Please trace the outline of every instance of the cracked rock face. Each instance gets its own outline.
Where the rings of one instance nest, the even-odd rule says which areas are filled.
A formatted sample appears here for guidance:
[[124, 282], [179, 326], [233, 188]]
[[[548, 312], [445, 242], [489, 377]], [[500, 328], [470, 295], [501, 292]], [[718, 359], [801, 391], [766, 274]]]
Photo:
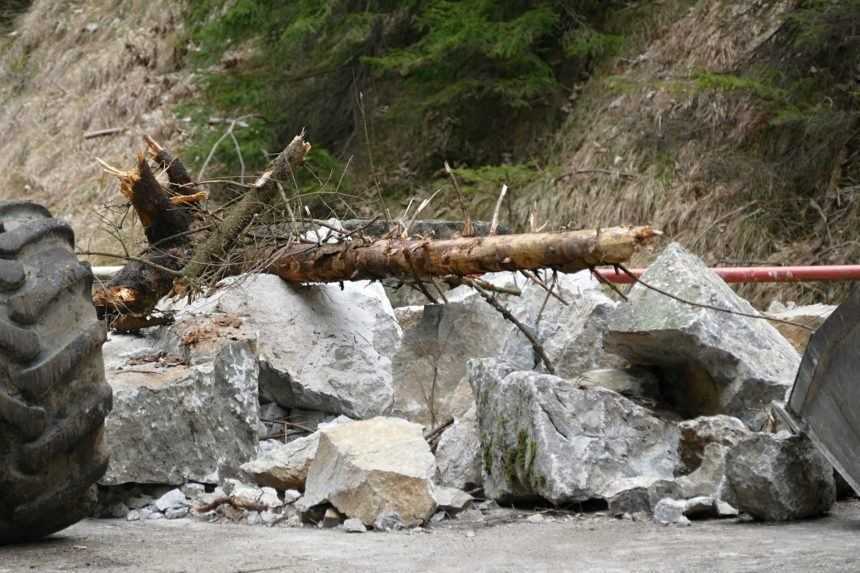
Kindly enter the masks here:
[[676, 481], [683, 497], [709, 496], [718, 498], [722, 496], [730, 497], [726, 501], [733, 502], [731, 491], [727, 486], [725, 474], [725, 458], [728, 450], [752, 433], [743, 422], [730, 416], [720, 415], [716, 416], [706, 416], [684, 421], [679, 424], [680, 435], [679, 452], [681, 462], [680, 475]]
[[438, 471], [437, 480], [439, 484], [453, 488], [466, 489], [481, 485], [482, 481], [481, 449], [475, 407], [473, 406], [464, 416], [455, 420], [454, 424], [443, 433], [438, 443], [435, 454]]
[[[149, 371], [142, 366], [125, 370], [108, 370], [107, 375], [114, 391], [114, 406], [105, 423], [105, 438], [111, 453], [110, 466], [100, 482], [104, 486], [127, 483], [180, 485], [190, 480], [207, 483], [218, 483], [221, 478], [237, 473], [239, 465], [254, 457], [257, 443], [258, 403], [258, 366], [254, 351], [246, 342], [232, 342], [222, 346], [211, 362], [191, 367], [179, 366]], [[105, 345], [105, 354], [111, 354], [111, 343]]]
[[618, 492], [617, 482], [626, 478], [672, 479], [678, 462], [676, 426], [654, 417], [650, 412], [613, 391], [598, 387], [582, 387], [558, 377], [527, 371], [515, 371], [513, 366], [490, 359], [469, 361], [468, 372], [476, 395], [478, 423], [482, 452], [485, 494], [491, 498], [506, 501], [542, 498], [556, 504], [608, 498]]
[[[435, 425], [451, 417], [462, 416], [474, 402], [470, 386], [464, 381], [465, 364], [468, 359], [495, 356], [503, 346], [510, 324], [475, 291], [469, 287], [461, 286], [446, 293], [447, 304], [402, 307], [394, 310], [403, 332], [402, 344], [393, 359], [394, 385], [394, 404], [389, 414], [422, 424]], [[494, 273], [481, 277], [497, 286], [515, 286], [514, 273]], [[512, 296], [498, 295], [503, 304], [510, 304]]]
[[808, 518], [827, 513], [835, 501], [836, 493], [832, 467], [815, 447], [809, 439], [804, 436], [781, 432], [777, 434], [756, 433], [742, 440], [727, 453], [726, 460], [726, 472], [729, 484], [734, 494], [737, 509], [761, 520], [778, 521]]
[[421, 426], [398, 418], [378, 417], [368, 420], [346, 423], [320, 430], [318, 449], [308, 471], [305, 495], [298, 503], [304, 511], [327, 501], [345, 516], [359, 519], [366, 525], [373, 525], [379, 516], [396, 513], [404, 525], [411, 526], [420, 524], [429, 519], [435, 509], [432, 480], [436, 470], [434, 457], [424, 439]]
[[222, 288], [211, 297], [199, 300], [182, 309], [181, 320], [218, 314], [239, 317], [242, 334], [255, 336], [260, 360], [260, 391], [266, 398], [287, 408], [302, 408], [357, 418], [368, 418], [384, 412], [390, 407], [393, 397], [391, 359], [400, 344], [401, 331], [382, 286], [377, 283], [347, 282], [342, 288], [337, 285], [291, 286], [274, 275], [250, 274], [221, 282]]
[[[526, 283], [521, 298], [512, 300], [511, 309], [515, 316], [536, 331], [538, 337], [558, 376], [569, 378], [593, 369], [622, 367], [625, 361], [605, 351], [603, 341], [608, 321], [617, 304], [602, 292], [599, 282], [586, 271], [573, 274], [558, 273], [554, 291], [565, 300], [566, 305], [554, 297], [548, 297], [545, 289], [533, 282]], [[505, 343], [499, 357], [516, 365], [519, 369], [532, 370], [537, 363], [532, 345], [518, 328], [508, 325]], [[545, 274], [548, 284], [552, 283], [551, 274]]]
[[[628, 294], [629, 302], [620, 304], [613, 314], [605, 339], [607, 350], [623, 356], [635, 365], [660, 366], [664, 376], [663, 390], [670, 396], [676, 409], [686, 416], [726, 414], [739, 418], [753, 429], [759, 429], [767, 418], [766, 407], [773, 401], [784, 401], [797, 373], [800, 357], [788, 341], [767, 321], [685, 304], [638, 284]], [[689, 301], [747, 314], [758, 314], [754, 308], [737, 294], [699, 259], [674, 243], [668, 246], [642, 277], [642, 281]]]

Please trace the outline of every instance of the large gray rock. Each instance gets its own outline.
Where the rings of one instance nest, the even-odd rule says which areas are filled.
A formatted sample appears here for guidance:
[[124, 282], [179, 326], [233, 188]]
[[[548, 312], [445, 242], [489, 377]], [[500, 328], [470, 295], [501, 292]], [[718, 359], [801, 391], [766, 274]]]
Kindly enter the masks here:
[[[287, 408], [303, 408], [360, 418], [372, 417], [386, 411], [391, 405], [393, 396], [391, 358], [399, 347], [401, 332], [381, 284], [365, 282], [348, 282], [343, 285], [318, 285], [303, 287], [291, 286], [274, 275], [252, 274], [222, 281], [220, 289], [211, 296], [181, 307], [175, 331], [178, 338], [188, 340], [189, 325], [201, 320], [211, 322], [215, 316], [237, 317], [240, 323], [231, 335], [235, 337], [251, 335], [256, 338], [260, 361], [260, 390], [265, 397]], [[197, 353], [205, 345], [197, 341]]]
[[680, 436], [679, 453], [681, 464], [679, 471], [680, 475], [676, 481], [682, 497], [687, 498], [699, 496], [708, 496], [712, 497], [729, 496], [728, 502], [732, 502], [730, 488], [726, 488], [725, 479], [725, 457], [730, 448], [752, 433], [740, 419], [722, 415], [701, 417], [679, 423]]
[[[470, 386], [464, 380], [465, 364], [468, 359], [495, 356], [500, 350], [511, 325], [472, 288], [461, 286], [449, 291], [446, 296], [448, 303], [444, 304], [396, 308], [395, 313], [403, 332], [402, 344], [393, 359], [394, 401], [390, 414], [427, 425], [435, 425], [449, 418], [463, 415], [474, 402]], [[511, 273], [496, 273], [482, 278], [499, 286], [515, 286], [515, 275]], [[510, 304], [512, 297], [500, 294], [500, 300], [505, 304]]]
[[758, 519], [772, 521], [780, 521], [813, 517], [827, 513], [835, 501], [836, 494], [832, 467], [806, 436], [781, 432], [777, 434], [757, 433], [744, 439], [730, 450], [726, 458], [726, 469], [729, 484], [733, 490], [737, 509]]
[[[608, 321], [617, 303], [604, 294], [598, 281], [592, 277], [587, 270], [574, 274], [558, 273], [553, 290], [566, 301], [567, 306], [554, 297], [548, 297], [546, 290], [534, 282], [529, 282], [523, 289], [522, 297], [511, 305], [515, 316], [535, 331], [558, 376], [570, 378], [592, 369], [621, 367], [626, 363], [623, 359], [605, 352], [603, 341]], [[519, 329], [510, 325], [505, 328], [508, 334], [500, 357], [514, 364], [521, 370], [530, 370], [541, 366], [536, 360], [533, 346]], [[551, 283], [550, 275], [546, 275], [547, 283]]]
[[361, 519], [365, 525], [373, 525], [380, 515], [396, 513], [403, 524], [417, 525], [429, 519], [435, 509], [432, 479], [435, 473], [435, 460], [423, 436], [422, 426], [401, 419], [378, 417], [373, 419], [342, 424], [320, 430], [320, 438], [317, 454], [310, 466], [307, 478], [305, 496], [296, 503], [304, 511], [327, 501], [346, 516]]
[[[131, 483], [182, 484], [189, 480], [215, 484], [224, 477], [238, 472], [239, 466], [254, 456], [257, 442], [258, 366], [254, 350], [246, 342], [233, 342], [222, 345], [212, 361], [192, 367], [180, 365], [160, 366], [149, 363], [122, 370], [108, 369], [107, 375], [114, 391], [114, 406], [105, 423], [105, 438], [111, 453], [110, 465], [100, 483], [104, 485]], [[114, 346], [108, 342], [104, 351], [106, 355], [113, 355]], [[124, 346], [124, 337], [116, 337], [119, 349]]]
[[[689, 305], [637, 284], [628, 295], [629, 302], [621, 304], [613, 314], [605, 339], [607, 349], [624, 357], [635, 365], [652, 365], [661, 367], [666, 382], [664, 389], [671, 398], [677, 410], [688, 416], [724, 413], [738, 417], [755, 430], [762, 426], [767, 416], [765, 410], [772, 400], [783, 401], [794, 380], [799, 364], [799, 353], [766, 321]], [[759, 314], [748, 302], [738, 296], [721, 278], [677, 244], [670, 244], [641, 278], [646, 283], [689, 301], [741, 313]]]
[[461, 489], [469, 489], [482, 484], [482, 471], [481, 448], [478, 430], [476, 409], [472, 407], [463, 417], [456, 419], [453, 425], [444, 432], [440, 438], [436, 448], [437, 482], [444, 486]]
[[616, 393], [600, 387], [582, 387], [558, 377], [527, 371], [514, 371], [511, 365], [490, 359], [469, 361], [469, 374], [476, 396], [484, 475], [484, 490], [488, 497], [505, 501], [542, 498], [555, 504], [606, 498], [618, 492], [617, 481], [626, 478], [672, 479], [677, 465], [678, 428], [651, 415], [648, 411]]

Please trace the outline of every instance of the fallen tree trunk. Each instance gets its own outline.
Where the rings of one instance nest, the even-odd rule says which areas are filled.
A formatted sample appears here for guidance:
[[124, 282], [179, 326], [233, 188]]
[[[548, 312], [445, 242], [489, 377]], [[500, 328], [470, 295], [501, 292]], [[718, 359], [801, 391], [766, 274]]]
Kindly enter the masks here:
[[[107, 171], [119, 176], [123, 194], [129, 199], [143, 224], [149, 246], [140, 257], [122, 257], [130, 260], [105, 286], [94, 291], [93, 300], [100, 314], [117, 330], [137, 329], [162, 322], [162, 318], [151, 316], [159, 300], [170, 293], [198, 292], [214, 284], [218, 278], [250, 271], [273, 273], [291, 283], [319, 283], [393, 278], [418, 282], [446, 277], [455, 279], [499, 271], [528, 271], [545, 268], [567, 272], [627, 262], [640, 245], [660, 233], [648, 227], [623, 227], [569, 232], [502, 235], [491, 233], [491, 225], [467, 225], [483, 236], [458, 236], [465, 225], [459, 222], [431, 221], [417, 229], [418, 221], [413, 221], [409, 230], [421, 238], [407, 238], [397, 223], [381, 223], [376, 220], [346, 221], [347, 230], [332, 230], [311, 243], [290, 215], [285, 234], [277, 230], [284, 225], [261, 221], [279, 192], [279, 181], [290, 180], [311, 147], [300, 133], [222, 219], [199, 209], [196, 203], [207, 196], [204, 192], [192, 192], [196, 187], [182, 163], [149, 137], [146, 141], [152, 158], [170, 179], [166, 190], [161, 186], [142, 154], [135, 169], [126, 173], [105, 165]], [[203, 231], [209, 235], [192, 242], [189, 235]], [[327, 243], [332, 234], [339, 242]], [[305, 225], [316, 223], [312, 218], [304, 221]]]
[[288, 248], [275, 255], [266, 271], [294, 283], [331, 282], [393, 278], [429, 279], [433, 277], [477, 275], [490, 272], [528, 270], [548, 268], [570, 273], [601, 265], [611, 265], [628, 261], [638, 246], [660, 233], [649, 227], [625, 227], [556, 233], [536, 233], [483, 237], [470, 237], [436, 241], [421, 239], [417, 240], [385, 239], [362, 244], [357, 241], [315, 246], [302, 245]]

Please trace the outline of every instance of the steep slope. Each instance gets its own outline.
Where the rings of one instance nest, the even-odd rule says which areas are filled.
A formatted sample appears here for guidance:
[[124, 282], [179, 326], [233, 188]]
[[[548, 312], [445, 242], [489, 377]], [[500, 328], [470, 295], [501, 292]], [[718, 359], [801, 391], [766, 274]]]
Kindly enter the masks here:
[[[518, 199], [520, 216], [536, 205], [539, 219], [555, 226], [585, 227], [623, 223], [652, 223], [713, 264], [810, 264], [855, 262], [860, 254], [857, 243], [855, 194], [860, 153], [856, 78], [831, 51], [841, 46], [841, 57], [856, 62], [856, 47], [839, 34], [837, 20], [844, 16], [858, 20], [857, 2], [816, 3], [822, 10], [803, 10], [804, 2], [731, 0], [701, 0], [681, 19], [671, 24], [643, 53], [594, 78], [583, 89], [572, 118], [558, 136], [558, 173], [533, 186]], [[783, 289], [782, 296], [797, 300], [839, 297], [840, 286], [802, 285]], [[743, 287], [747, 296], [773, 295], [773, 287]]]
[[[0, 198], [32, 199], [43, 203], [59, 215], [70, 219], [79, 237], [79, 247], [97, 249], [100, 244], [111, 244], [110, 251], [117, 251], [115, 240], [100, 230], [100, 206], [117, 202], [115, 183], [102, 175], [94, 157], [126, 167], [131, 151], [142, 147], [140, 135], [147, 132], [173, 146], [182, 139], [181, 128], [172, 111], [173, 104], [190, 93], [189, 75], [178, 67], [181, 58], [176, 43], [183, 26], [178, 3], [156, 0], [61, 2], [37, 0], [13, 22], [14, 30], [0, 39], [0, 133]], [[126, 128], [121, 134], [84, 140], [85, 132], [115, 127]]]

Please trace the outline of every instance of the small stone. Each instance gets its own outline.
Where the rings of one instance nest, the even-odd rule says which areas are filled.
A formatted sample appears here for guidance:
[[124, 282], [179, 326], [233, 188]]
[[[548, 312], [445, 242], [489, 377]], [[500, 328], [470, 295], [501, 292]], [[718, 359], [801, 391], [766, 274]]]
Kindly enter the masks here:
[[545, 517], [541, 514], [533, 514], [526, 518], [526, 522], [527, 521], [531, 523], [541, 523], [545, 521]]
[[188, 506], [188, 501], [187, 501], [184, 493], [179, 489], [173, 489], [163, 495], [155, 502], [155, 506], [160, 512], [164, 512], [169, 509]]
[[164, 516], [162, 514], [158, 509], [153, 506], [148, 506], [140, 510], [141, 519], [146, 520], [152, 520], [163, 519]]
[[140, 511], [136, 510], [130, 510], [126, 516], [126, 520], [129, 521], [138, 521], [141, 519], [141, 515]]
[[169, 520], [174, 519], [178, 519], [188, 517], [189, 513], [189, 507], [179, 507], [177, 508], [171, 508], [167, 509], [164, 513], [165, 518]]
[[683, 515], [686, 508], [686, 502], [681, 500], [677, 500], [670, 498], [664, 498], [658, 502], [654, 509], [654, 520], [659, 523], [666, 525], [672, 524], [675, 525], [690, 525], [689, 520]]
[[360, 519], [354, 518], [350, 518], [343, 522], [343, 527], [346, 532], [351, 533], [363, 533], [367, 531], [366, 527]]
[[433, 491], [433, 497], [436, 502], [438, 508], [446, 511], [450, 514], [454, 514], [464, 509], [472, 500], [472, 496], [458, 489], [439, 486], [434, 486]]
[[269, 510], [266, 510], [260, 513], [260, 517], [263, 524], [270, 527], [275, 525], [286, 519], [288, 515]]
[[715, 507], [716, 511], [718, 517], [736, 517], [739, 515], [739, 511], [734, 507], [730, 504], [726, 502], [718, 499], [715, 503]]
[[206, 493], [204, 485], [199, 483], [189, 482], [180, 487], [180, 489], [185, 496], [185, 497], [193, 501], [200, 497], [202, 495]]
[[259, 499], [258, 502], [270, 509], [275, 509], [283, 506], [284, 502], [280, 498], [276, 490], [270, 487], [261, 487], [262, 494]]
[[383, 512], [377, 516], [373, 524], [374, 529], [381, 531], [396, 531], [406, 528], [399, 514], [395, 512]]
[[285, 504], [292, 504], [298, 500], [302, 497], [302, 493], [294, 489], [286, 489], [283, 496]]
[[473, 538], [477, 535], [476, 534], [474, 530], [470, 530], [466, 532], [465, 535], [468, 538]]
[[246, 523], [249, 525], [258, 525], [263, 523], [262, 517], [259, 512], [255, 511], [249, 511], [246, 515]]

